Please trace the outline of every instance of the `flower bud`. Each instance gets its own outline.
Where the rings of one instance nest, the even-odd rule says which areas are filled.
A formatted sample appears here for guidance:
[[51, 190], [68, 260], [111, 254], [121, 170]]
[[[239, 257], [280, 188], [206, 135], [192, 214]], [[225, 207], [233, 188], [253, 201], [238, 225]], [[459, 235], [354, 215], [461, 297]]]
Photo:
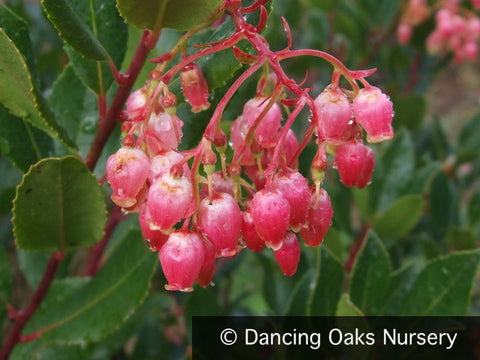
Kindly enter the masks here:
[[370, 147], [358, 142], [348, 142], [339, 146], [336, 153], [334, 166], [335, 165], [339, 174], [341, 182], [347, 187], [355, 186], [362, 189], [370, 183], [375, 164], [375, 160], [373, 151]]
[[182, 231], [176, 231], [171, 234], [166, 242], [159, 252], [159, 258], [163, 271], [168, 283], [165, 287], [168, 290], [178, 290], [188, 292], [193, 291], [192, 284], [199, 275], [205, 259], [205, 251], [203, 241], [200, 235], [194, 232]]
[[372, 143], [388, 140], [393, 138], [393, 129], [391, 124], [394, 113], [393, 112], [393, 105], [389, 98], [377, 88], [372, 86], [361, 89], [353, 102], [353, 110], [356, 121], [364, 128], [367, 133], [367, 140]]
[[189, 102], [192, 107], [191, 111], [195, 113], [208, 109], [211, 105], [208, 101], [209, 93], [208, 85], [199, 66], [195, 63], [190, 63], [184, 67], [180, 75], [181, 86], [184, 97]]
[[142, 189], [148, 176], [150, 165], [149, 159], [143, 151], [139, 149], [120, 148], [117, 152], [109, 157], [107, 161], [107, 179], [113, 189], [112, 200], [119, 206], [126, 208], [134, 206], [137, 202], [137, 196]]

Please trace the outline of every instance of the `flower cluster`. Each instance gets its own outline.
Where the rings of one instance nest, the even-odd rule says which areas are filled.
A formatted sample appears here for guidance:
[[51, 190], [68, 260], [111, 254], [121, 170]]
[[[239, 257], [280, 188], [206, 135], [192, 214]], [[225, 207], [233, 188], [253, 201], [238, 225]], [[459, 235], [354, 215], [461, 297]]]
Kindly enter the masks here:
[[[405, 44], [409, 42], [412, 35], [413, 27], [418, 25], [427, 19], [430, 13], [435, 12], [435, 16], [436, 26], [432, 33], [428, 36], [426, 45], [429, 52], [436, 54], [443, 54], [449, 52], [453, 52], [456, 62], [473, 61], [478, 57], [478, 42], [480, 35], [480, 20], [475, 12], [461, 7], [460, 1], [456, 0], [444, 0], [434, 5], [429, 6], [425, 0], [410, 0], [406, 7], [397, 30], [397, 36], [400, 43]], [[480, 1], [472, 0], [472, 5], [474, 9], [480, 9]]]
[[[225, 1], [226, 12], [233, 18], [238, 30], [229, 39], [211, 45], [202, 55], [232, 47], [243, 38], [249, 40], [259, 55], [254, 59], [243, 53], [238, 57], [250, 59], [250, 66], [220, 100], [198, 146], [190, 150], [178, 151], [182, 137], [182, 120], [175, 115], [176, 96], [169, 91], [168, 83], [175, 73], [179, 73], [183, 94], [195, 113], [209, 108], [208, 85], [195, 61], [200, 55], [186, 56], [167, 72], [155, 70], [144, 87], [133, 92], [127, 102], [123, 125], [123, 146], [107, 161], [107, 178], [112, 188], [112, 200], [126, 211], [139, 213], [140, 227], [150, 249], [159, 252], [159, 259], [170, 290], [191, 291], [194, 283], [204, 287], [212, 283], [217, 258], [235, 257], [244, 248], [256, 252], [269, 248], [284, 274], [290, 276], [295, 273], [300, 260], [301, 241], [307, 246], [317, 246], [321, 244], [332, 222], [333, 211], [328, 193], [321, 187], [331, 157], [330, 165], [337, 169], [342, 183], [347, 186], [365, 187], [370, 183], [375, 163], [373, 151], [364, 141], [375, 143], [393, 138], [393, 104], [380, 89], [369, 84], [365, 79], [373, 71], [350, 71], [331, 55], [315, 50], [285, 50], [272, 52], [259, 32], [266, 15], [262, 0], [247, 8], [242, 8], [237, 0]], [[331, 84], [314, 99], [310, 94], [311, 89], [303, 88], [284, 73], [279, 61], [283, 58], [305, 55], [317, 56], [332, 63], [334, 67]], [[272, 70], [259, 78], [256, 94], [245, 102], [226, 134], [221, 126], [223, 109], [244, 80], [261, 67]], [[317, 153], [311, 164], [311, 181], [298, 171], [298, 157], [311, 140], [317, 143]], [[305, 107], [310, 108], [311, 122], [301, 142], [290, 127]], [[260, 25], [255, 28], [245, 22], [243, 13], [260, 10]], [[340, 88], [341, 75], [350, 83], [351, 89]], [[162, 56], [159, 67], [172, 56]]]

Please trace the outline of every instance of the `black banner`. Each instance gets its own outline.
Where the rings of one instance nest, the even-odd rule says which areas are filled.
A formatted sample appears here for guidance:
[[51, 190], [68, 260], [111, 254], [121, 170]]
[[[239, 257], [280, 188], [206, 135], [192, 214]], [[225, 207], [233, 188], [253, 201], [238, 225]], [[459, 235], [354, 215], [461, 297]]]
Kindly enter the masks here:
[[262, 317], [238, 316], [198, 317], [194, 316], [192, 330], [192, 352], [194, 360], [211, 359], [220, 360], [255, 359], [321, 359], [364, 360], [425, 359], [450, 359], [461, 360], [480, 359], [480, 317]]

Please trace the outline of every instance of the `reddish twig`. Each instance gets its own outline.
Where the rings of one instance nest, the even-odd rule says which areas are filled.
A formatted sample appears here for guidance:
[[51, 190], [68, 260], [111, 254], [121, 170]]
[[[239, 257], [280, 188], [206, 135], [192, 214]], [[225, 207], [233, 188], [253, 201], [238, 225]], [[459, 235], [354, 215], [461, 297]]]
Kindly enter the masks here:
[[144, 31], [140, 42], [130, 65], [126, 73], [123, 77], [112, 103], [104, 119], [100, 119], [97, 132], [85, 161], [89, 169], [93, 170], [109, 137], [115, 128], [118, 119], [137, 77], [143, 66], [151, 49], [155, 46], [160, 33], [152, 33], [148, 31]]
[[100, 260], [105, 248], [109, 241], [118, 223], [122, 221], [123, 215], [120, 207], [114, 206], [109, 215], [107, 223], [105, 227], [105, 233], [101, 241], [94, 245], [91, 249], [89, 262], [84, 275], [87, 276], [92, 276], [96, 274], [100, 267]]
[[17, 313], [14, 324], [10, 332], [6, 338], [0, 351], [0, 360], [7, 360], [14, 347], [21, 339], [21, 334], [28, 321], [33, 315], [43, 300], [54, 278], [59, 265], [64, 257], [64, 253], [56, 252], [51, 255], [41, 281], [39, 285], [25, 310]]

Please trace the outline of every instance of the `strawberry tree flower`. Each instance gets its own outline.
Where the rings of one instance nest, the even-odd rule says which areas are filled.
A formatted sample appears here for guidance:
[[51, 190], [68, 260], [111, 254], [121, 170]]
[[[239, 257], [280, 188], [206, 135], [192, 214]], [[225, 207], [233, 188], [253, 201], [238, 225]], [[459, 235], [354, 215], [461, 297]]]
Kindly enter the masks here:
[[[237, 0], [225, 0], [222, 10], [232, 18], [236, 29], [230, 36], [218, 42], [201, 46], [195, 54], [187, 55], [185, 43], [196, 31], [190, 32], [169, 52], [153, 60], [157, 64], [144, 86], [132, 92], [126, 103], [122, 126], [122, 148], [108, 159], [107, 178], [113, 190], [112, 200], [125, 210], [139, 212], [139, 223], [147, 248], [158, 251], [168, 290], [191, 291], [195, 283], [203, 287], [212, 284], [217, 257], [233, 257], [246, 248], [254, 252], [271, 251], [285, 276], [294, 276], [299, 263], [302, 245], [319, 247], [332, 224], [333, 211], [329, 196], [323, 186], [329, 166], [336, 167], [342, 183], [347, 186], [365, 187], [370, 182], [375, 165], [373, 151], [362, 141], [379, 142], [393, 138], [393, 105], [387, 95], [366, 80], [375, 70], [350, 70], [334, 56], [320, 50], [308, 49], [291, 50], [292, 41], [288, 23], [284, 20], [287, 39], [287, 48], [272, 51], [259, 31], [267, 25], [268, 15], [264, 5], [269, 0], [258, 0], [246, 8]], [[176, 115], [177, 97], [171, 90], [171, 81], [178, 76], [183, 97], [190, 105], [190, 112], [198, 112], [209, 108], [209, 88], [197, 63], [201, 58], [231, 48], [236, 59], [246, 65], [243, 72], [236, 78], [218, 101], [197, 145], [187, 150], [183, 143], [183, 121]], [[315, 98], [310, 94], [312, 90], [290, 77], [282, 66], [282, 60], [310, 56], [329, 62], [333, 68], [330, 84]], [[243, 84], [261, 70], [256, 91], [233, 115], [233, 119], [224, 119], [225, 109]], [[311, 165], [311, 181], [298, 170], [299, 158], [309, 143], [318, 146]], [[247, 22], [245, 14], [259, 11], [259, 22], [255, 26]], [[249, 42], [256, 55], [245, 53], [236, 45], [241, 41]], [[311, 121], [299, 126], [293, 124], [302, 121], [302, 113], [311, 114]], [[304, 132], [296, 133], [293, 128], [303, 128]], [[334, 162], [329, 164], [329, 154], [334, 156]]]

